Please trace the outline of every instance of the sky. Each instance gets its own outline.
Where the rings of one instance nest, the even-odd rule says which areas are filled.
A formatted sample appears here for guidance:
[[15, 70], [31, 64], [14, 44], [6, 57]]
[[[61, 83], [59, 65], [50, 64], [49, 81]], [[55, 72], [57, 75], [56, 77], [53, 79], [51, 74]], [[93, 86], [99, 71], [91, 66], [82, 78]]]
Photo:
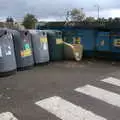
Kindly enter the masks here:
[[120, 4], [119, 0], [0, 0], [0, 20], [4, 20], [7, 16], [11, 16], [15, 18], [17, 20], [21, 20], [24, 16], [27, 13], [31, 13], [35, 15], [38, 19], [42, 21], [43, 20], [49, 21], [52, 20], [52, 21], [59, 20], [65, 20], [65, 16], [67, 11], [73, 9], [73, 8], [77, 8], [79, 9], [83, 8], [83, 9], [87, 16], [90, 16], [97, 17], [97, 8], [94, 6], [97, 4], [99, 4], [100, 8], [100, 17], [106, 17], [104, 18], [113, 17], [120, 17]]

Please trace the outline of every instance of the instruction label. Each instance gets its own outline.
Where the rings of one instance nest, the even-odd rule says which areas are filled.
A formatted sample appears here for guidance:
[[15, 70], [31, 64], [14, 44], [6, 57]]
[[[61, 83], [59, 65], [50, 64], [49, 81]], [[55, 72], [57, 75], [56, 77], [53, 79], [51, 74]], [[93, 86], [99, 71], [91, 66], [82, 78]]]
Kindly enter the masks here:
[[56, 44], [63, 44], [63, 40], [61, 38], [57, 38], [56, 40]]
[[43, 43], [47, 43], [48, 42], [47, 37], [40, 37], [40, 42]]
[[40, 37], [41, 49], [46, 50], [48, 50], [48, 42], [47, 37]]
[[8, 56], [12, 55], [11, 48], [11, 46], [7, 46], [5, 52], [6, 56]]
[[120, 39], [114, 39], [113, 45], [117, 47], [120, 47]]
[[32, 55], [32, 51], [30, 47], [29, 43], [25, 43], [27, 44], [24, 44], [24, 49], [25, 50], [21, 51], [21, 56], [23, 57], [27, 57]]
[[30, 46], [27, 42], [24, 46], [25, 50], [30, 49]]
[[78, 37], [76, 39], [76, 44], [80, 44], [81, 43], [81, 39], [82, 38]]
[[43, 43], [43, 50], [47, 50], [48, 48], [48, 44], [47, 43]]
[[2, 47], [0, 45], [0, 57], [2, 57]]
[[100, 45], [103, 46], [105, 45], [105, 41], [103, 40], [101, 40]]
[[81, 42], [81, 38], [79, 37], [73, 37], [73, 44], [80, 44]]
[[32, 55], [32, 53], [31, 49], [29, 49], [21, 51], [21, 56], [23, 57], [27, 57]]

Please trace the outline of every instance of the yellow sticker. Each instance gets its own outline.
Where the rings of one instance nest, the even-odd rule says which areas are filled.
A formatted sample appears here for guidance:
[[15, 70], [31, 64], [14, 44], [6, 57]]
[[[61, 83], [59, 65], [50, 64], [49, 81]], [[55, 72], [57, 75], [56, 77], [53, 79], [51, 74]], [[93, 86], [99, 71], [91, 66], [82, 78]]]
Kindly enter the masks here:
[[40, 42], [43, 43], [47, 43], [48, 42], [47, 37], [40, 37]]
[[73, 40], [73, 44], [80, 44], [81, 42], [81, 38], [79, 37], [74, 37]]
[[81, 43], [81, 38], [79, 37], [77, 38], [76, 39], [76, 43], [79, 44]]
[[113, 44], [115, 45], [113, 46], [117, 46], [120, 47], [120, 39], [115, 39]]
[[24, 56], [24, 52], [22, 50], [20, 53], [23, 58]]
[[61, 38], [57, 38], [59, 39], [56, 39], [56, 44], [63, 44], [63, 40]]
[[32, 55], [32, 53], [31, 49], [26, 49], [28, 50], [21, 51], [21, 56], [23, 57], [27, 57]]

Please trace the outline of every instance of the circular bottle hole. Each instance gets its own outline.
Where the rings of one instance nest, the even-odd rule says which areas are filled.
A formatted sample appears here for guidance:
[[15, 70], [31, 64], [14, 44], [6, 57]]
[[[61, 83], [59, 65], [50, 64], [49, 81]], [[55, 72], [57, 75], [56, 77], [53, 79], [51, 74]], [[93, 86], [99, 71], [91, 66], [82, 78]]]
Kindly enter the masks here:
[[46, 35], [44, 31], [43, 34], [44, 37]]
[[5, 36], [7, 33], [6, 29], [4, 32]]
[[25, 32], [25, 36], [29, 35], [28, 34], [28, 32]]

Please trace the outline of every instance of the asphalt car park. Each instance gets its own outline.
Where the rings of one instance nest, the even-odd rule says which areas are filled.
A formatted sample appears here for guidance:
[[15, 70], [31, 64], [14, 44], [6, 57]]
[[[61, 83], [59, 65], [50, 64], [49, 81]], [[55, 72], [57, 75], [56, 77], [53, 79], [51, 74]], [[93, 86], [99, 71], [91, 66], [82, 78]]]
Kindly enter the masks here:
[[[0, 78], [0, 120], [6, 116], [5, 120], [12, 120], [10, 117], [10, 113], [14, 120], [61, 120], [59, 119], [66, 120], [119, 120], [120, 116], [120, 101], [118, 103], [120, 91], [119, 81], [120, 77], [120, 67], [119, 62], [100, 60], [88, 59], [90, 60], [84, 60], [80, 62], [68, 61], [54, 62], [48, 63], [50, 64], [41, 65], [34, 67], [30, 70], [26, 70], [24, 71], [18, 72], [14, 75], [2, 78]], [[104, 79], [108, 79], [107, 83]]]

